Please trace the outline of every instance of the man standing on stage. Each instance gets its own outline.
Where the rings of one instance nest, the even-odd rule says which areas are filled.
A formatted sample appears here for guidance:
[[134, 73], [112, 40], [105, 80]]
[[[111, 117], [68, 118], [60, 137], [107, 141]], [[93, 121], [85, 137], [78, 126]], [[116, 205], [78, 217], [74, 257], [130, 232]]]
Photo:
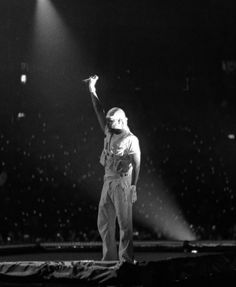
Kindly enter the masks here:
[[[99, 204], [97, 225], [98, 223], [98, 230], [102, 239], [103, 245], [103, 256], [102, 260], [117, 260], [119, 255], [119, 261], [134, 262], [133, 249], [133, 233], [132, 210], [132, 205], [137, 199], [136, 187], [139, 175], [141, 156], [140, 148], [138, 139], [130, 130], [127, 123], [127, 117], [122, 109], [115, 107], [109, 110], [106, 114], [97, 95], [95, 86], [99, 76], [95, 75], [86, 80], [91, 97], [94, 109], [101, 127], [105, 135], [104, 146], [100, 159], [100, 163], [104, 166], [105, 170], [104, 181]], [[116, 218], [118, 223], [120, 236], [119, 249], [119, 254], [117, 255], [116, 239], [115, 235], [116, 227]]]

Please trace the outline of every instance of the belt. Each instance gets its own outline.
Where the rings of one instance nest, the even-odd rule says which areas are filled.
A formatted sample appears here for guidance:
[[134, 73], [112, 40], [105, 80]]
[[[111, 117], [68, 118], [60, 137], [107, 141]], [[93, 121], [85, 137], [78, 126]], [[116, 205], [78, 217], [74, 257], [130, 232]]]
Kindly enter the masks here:
[[128, 174], [130, 173], [122, 173], [124, 174], [110, 175], [106, 175], [104, 176], [104, 180], [113, 180], [123, 178], [130, 175]]

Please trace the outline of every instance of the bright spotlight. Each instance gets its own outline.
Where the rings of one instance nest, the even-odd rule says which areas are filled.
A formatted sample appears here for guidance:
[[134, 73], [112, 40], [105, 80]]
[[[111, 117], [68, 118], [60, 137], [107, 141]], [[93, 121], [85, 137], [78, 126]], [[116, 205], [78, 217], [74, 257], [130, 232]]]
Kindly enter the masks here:
[[167, 193], [167, 189], [163, 183], [159, 181], [154, 178], [150, 178], [146, 177], [147, 182], [155, 182], [155, 189], [150, 186], [139, 186], [144, 191], [141, 193], [139, 193], [139, 201], [141, 205], [138, 207], [136, 215], [138, 221], [155, 232], [156, 234], [160, 233], [169, 239], [180, 240], [190, 240], [188, 241], [196, 240], [196, 236], [185, 219], [183, 214], [173, 198]]

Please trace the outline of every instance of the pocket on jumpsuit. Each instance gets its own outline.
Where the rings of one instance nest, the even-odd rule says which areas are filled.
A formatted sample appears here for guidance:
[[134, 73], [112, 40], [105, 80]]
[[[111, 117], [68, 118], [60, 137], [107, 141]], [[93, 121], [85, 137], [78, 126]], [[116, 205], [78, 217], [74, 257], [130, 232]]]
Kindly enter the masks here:
[[108, 190], [109, 190], [111, 182], [109, 181], [104, 181], [101, 194], [100, 198], [99, 205], [104, 205], [106, 203]]
[[121, 189], [124, 194], [124, 201], [128, 202], [127, 201], [129, 200], [130, 196], [130, 186], [129, 182], [125, 181], [121, 181], [120, 186]]

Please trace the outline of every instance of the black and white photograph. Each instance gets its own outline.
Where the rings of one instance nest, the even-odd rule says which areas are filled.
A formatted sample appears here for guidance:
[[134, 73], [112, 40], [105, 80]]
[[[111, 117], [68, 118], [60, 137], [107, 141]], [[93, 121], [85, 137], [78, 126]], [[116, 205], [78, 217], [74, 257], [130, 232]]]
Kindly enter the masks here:
[[0, 0], [0, 286], [43, 286], [47, 287], [90, 286], [144, 287], [149, 286], [199, 286], [203, 284], [210, 286], [233, 286], [236, 281], [236, 20], [236, 2], [232, 0], [135, 0]]

